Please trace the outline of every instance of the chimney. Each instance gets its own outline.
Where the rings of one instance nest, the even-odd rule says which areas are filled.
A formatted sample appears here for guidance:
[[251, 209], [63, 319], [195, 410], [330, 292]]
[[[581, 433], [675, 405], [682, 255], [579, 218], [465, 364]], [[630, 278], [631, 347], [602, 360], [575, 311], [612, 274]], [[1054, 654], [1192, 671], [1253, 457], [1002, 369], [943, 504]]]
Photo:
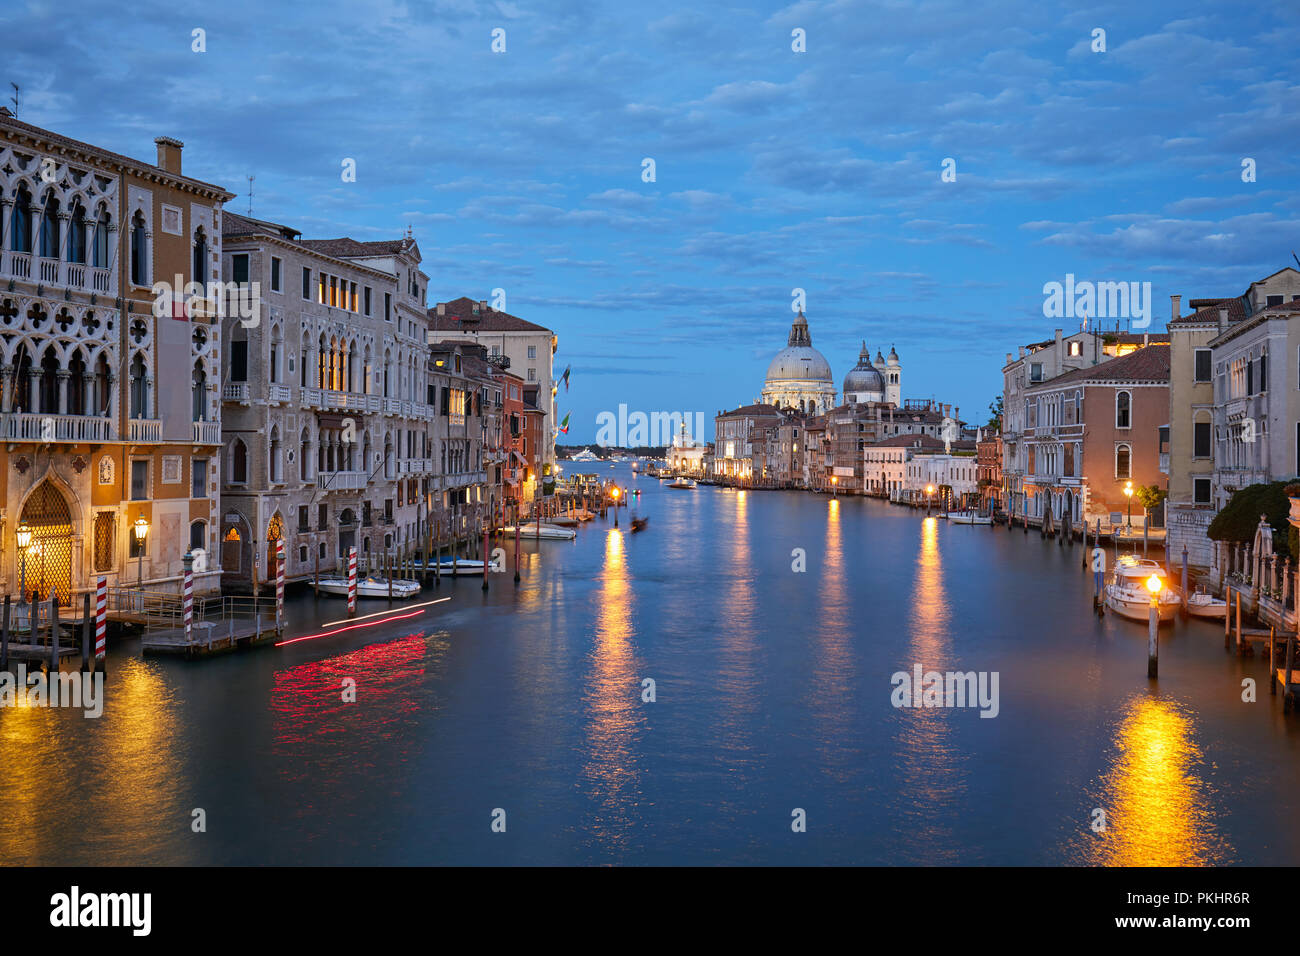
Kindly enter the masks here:
[[183, 143], [179, 140], [161, 135], [154, 140], [157, 147], [157, 166], [163, 170], [178, 175], [182, 174], [182, 157]]
[[1219, 317], [1218, 321], [1219, 331], [1221, 332], [1226, 331], [1228, 324], [1228, 309], [1225, 307], [1220, 307], [1218, 311]]
[[1022, 359], [1025, 357], [1025, 347], [1020, 345], [1019, 350], [1019, 358]]
[[437, 305], [437, 309], [436, 313], [438, 317], [445, 317], [445, 303], [440, 303]]
[[1144, 332], [1143, 341], [1143, 347], [1149, 346], [1149, 332]]
[[1005, 365], [1009, 365], [1012, 363], [1013, 359], [1012, 353], [1008, 352], [1009, 353], [1005, 353], [1006, 357]]
[[1063, 343], [1063, 330], [1057, 327], [1054, 331], [1055, 348], [1054, 346], [1054, 358], [1053, 365], [1055, 374], [1058, 375], [1063, 371], [1064, 365], [1063, 360], [1064, 356]]
[[477, 312], [483, 313], [488, 311], [487, 304], [486, 300], [479, 300], [478, 305]]
[[1176, 321], [1180, 318], [1181, 304], [1181, 295], [1171, 295], [1171, 320]]

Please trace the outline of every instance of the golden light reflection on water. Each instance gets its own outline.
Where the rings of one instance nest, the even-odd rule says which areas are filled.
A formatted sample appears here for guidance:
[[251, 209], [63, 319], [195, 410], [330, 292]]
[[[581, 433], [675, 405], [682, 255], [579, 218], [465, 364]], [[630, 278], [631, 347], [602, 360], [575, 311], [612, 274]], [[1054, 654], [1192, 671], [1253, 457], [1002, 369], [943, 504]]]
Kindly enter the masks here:
[[626, 563], [624, 532], [611, 528], [606, 535], [601, 585], [595, 597], [597, 604], [594, 639], [589, 658], [591, 669], [583, 684], [584, 703], [587, 714], [585, 730], [587, 757], [581, 777], [596, 807], [586, 826], [597, 842], [612, 850], [626, 845], [635, 820], [638, 788], [637, 744], [634, 738], [639, 715], [640, 697], [639, 676], [631, 642], [634, 638], [633, 599]]
[[[82, 711], [63, 708], [4, 708], [0, 718], [0, 747], [6, 778], [22, 785], [0, 787], [0, 847], [4, 864], [36, 865], [70, 859], [92, 859], [99, 864], [154, 862], [181, 864], [193, 861], [194, 852], [177, 848], [171, 821], [188, 818], [190, 806], [182, 806], [187, 781], [177, 743], [178, 717], [174, 692], [153, 663], [128, 658], [115, 661], [104, 691], [104, 712], [98, 719], [83, 718]], [[152, 854], [167, 846], [166, 859]]]
[[[951, 721], [972, 716], [944, 708], [908, 708], [899, 711], [903, 723], [897, 738], [901, 810], [910, 838], [909, 845], [923, 849], [917, 861], [934, 864], [962, 862], [962, 853], [952, 827], [954, 812], [966, 795], [969, 757], [954, 743]], [[938, 519], [932, 516], [922, 519], [909, 618], [909, 656], [901, 663], [907, 671], [919, 662], [925, 672], [954, 670], [951, 646], [952, 608], [943, 573], [943, 561], [939, 543]]]
[[843, 528], [838, 500], [830, 499], [825, 537], [824, 575], [820, 579], [810, 576], [809, 586], [815, 588], [815, 629], [811, 631], [812, 651], [816, 656], [813, 671], [811, 708], [817, 719], [816, 737], [826, 773], [834, 779], [846, 779], [859, 769], [858, 752], [844, 748], [844, 742], [852, 737], [853, 705], [857, 690], [851, 645], [853, 636], [850, 630], [851, 600], [848, 591], [848, 575], [843, 546]]
[[1209, 787], [1196, 774], [1202, 756], [1194, 738], [1193, 720], [1173, 702], [1143, 695], [1129, 702], [1115, 736], [1116, 752], [1110, 769], [1102, 779], [1096, 805], [1106, 813], [1105, 830], [1084, 836], [1083, 862], [1105, 866], [1193, 866], [1218, 865], [1229, 862], [1230, 848], [1214, 828]]

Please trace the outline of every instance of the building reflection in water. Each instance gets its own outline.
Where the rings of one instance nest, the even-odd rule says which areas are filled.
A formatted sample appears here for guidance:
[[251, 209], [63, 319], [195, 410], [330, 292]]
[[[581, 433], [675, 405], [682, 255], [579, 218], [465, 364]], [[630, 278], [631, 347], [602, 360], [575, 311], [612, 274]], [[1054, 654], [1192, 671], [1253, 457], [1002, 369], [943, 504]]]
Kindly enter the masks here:
[[174, 841], [174, 820], [189, 820], [188, 777], [177, 741], [178, 721], [175, 692], [155, 664], [132, 658], [114, 658], [111, 676], [104, 686], [104, 710], [100, 718], [91, 720], [59, 708], [5, 707], [0, 715], [0, 754], [4, 758], [6, 780], [21, 781], [21, 786], [0, 787], [0, 846], [5, 864], [37, 865], [72, 860], [91, 860], [101, 865], [148, 862], [181, 865], [196, 862], [195, 844]]
[[1105, 830], [1091, 831], [1096, 812], [1090, 807], [1079, 863], [1108, 866], [1191, 866], [1220, 865], [1230, 862], [1230, 848], [1214, 828], [1211, 788], [1196, 776], [1201, 755], [1194, 739], [1192, 719], [1180, 706], [1167, 700], [1143, 695], [1133, 699], [1126, 708], [1115, 735], [1116, 752], [1110, 769], [1103, 778], [1094, 805], [1105, 812]]
[[[969, 756], [956, 743], [952, 721], [979, 717], [973, 710], [921, 707], [896, 710], [902, 724], [896, 737], [900, 778], [899, 809], [908, 838], [904, 852], [916, 854], [905, 862], [948, 864], [965, 862], [952, 826], [967, 789]], [[952, 605], [944, 578], [937, 519], [931, 515], [921, 522], [908, 627], [908, 656], [898, 664], [909, 673], [918, 662], [924, 672], [959, 670], [949, 642], [953, 634]]]
[[759, 613], [762, 602], [751, 544], [751, 498], [743, 488], [721, 497], [720, 506], [731, 510], [721, 521], [727, 532], [720, 550], [718, 617], [722, 625], [717, 634], [715, 733], [717, 739], [716, 766], [735, 785], [717, 793], [717, 805], [726, 818], [733, 820], [745, 812], [744, 791], [757, 757], [755, 736], [760, 725], [761, 684], [759, 669], [757, 637], [764, 629]]
[[635, 637], [633, 597], [626, 565], [625, 538], [621, 530], [611, 528], [606, 535], [604, 560], [597, 592], [593, 640], [589, 656], [590, 668], [583, 685], [586, 758], [581, 774], [582, 785], [592, 804], [584, 827], [589, 838], [605, 849], [616, 850], [626, 846], [637, 818], [636, 809], [640, 792], [636, 757], [639, 747], [634, 735], [641, 716], [640, 677], [632, 646]]

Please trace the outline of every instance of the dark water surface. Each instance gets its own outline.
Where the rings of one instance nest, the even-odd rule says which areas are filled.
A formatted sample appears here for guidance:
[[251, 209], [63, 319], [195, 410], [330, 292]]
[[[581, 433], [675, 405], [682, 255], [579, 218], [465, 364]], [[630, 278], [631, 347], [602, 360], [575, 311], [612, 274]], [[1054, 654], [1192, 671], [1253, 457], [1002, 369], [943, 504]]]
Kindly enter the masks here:
[[[1224, 654], [1221, 625], [1193, 621], [1162, 630], [1159, 682], [1146, 680], [1146, 626], [1090, 613], [1091, 575], [1080, 569], [1081, 551], [1001, 528], [959, 527], [881, 502], [780, 492], [676, 491], [639, 478], [649, 530], [634, 536], [597, 519], [575, 541], [525, 544], [521, 585], [499, 573], [485, 599], [478, 579], [447, 580], [418, 599], [453, 598], [403, 621], [200, 662], [138, 657], [138, 642], [113, 647], [106, 712], [96, 721], [71, 710], [0, 710], [0, 860], [12, 864], [604, 864], [608, 863], [975, 864], [1291, 864], [1300, 858], [1295, 794], [1300, 783], [1300, 721], [1267, 692], [1267, 662]], [[987, 720], [974, 708], [894, 708], [892, 674], [924, 670], [998, 672], [999, 716]], [[313, 633], [343, 614], [343, 600], [293, 597], [288, 636]], [[1242, 678], [1258, 682], [1258, 703], [1242, 702]], [[342, 702], [343, 679], [356, 679], [357, 702]], [[191, 832], [193, 809], [205, 810], [207, 832]], [[807, 833], [791, 832], [794, 809], [806, 812]], [[642, 679], [654, 679], [657, 701], [642, 702]], [[506, 833], [491, 832], [494, 809], [505, 810]], [[807, 572], [792, 572], [794, 548], [805, 550]], [[1106, 812], [1106, 830], [1093, 832], [1096, 809]], [[386, 602], [363, 602], [360, 613], [386, 609]]]

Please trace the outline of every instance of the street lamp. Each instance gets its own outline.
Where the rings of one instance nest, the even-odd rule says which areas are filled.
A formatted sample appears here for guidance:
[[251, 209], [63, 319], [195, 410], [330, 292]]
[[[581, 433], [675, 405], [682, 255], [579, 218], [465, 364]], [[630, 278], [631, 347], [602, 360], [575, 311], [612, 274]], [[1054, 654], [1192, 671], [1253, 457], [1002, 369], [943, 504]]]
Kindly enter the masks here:
[[927, 500], [927, 516], [930, 514], [933, 494], [935, 490], [933, 484], [927, 484], [926, 488]]
[[831, 479], [832, 487], [832, 496], [834, 499], [835, 495], [836, 487], [838, 483], [838, 477], [833, 475]]
[[1145, 583], [1147, 588], [1151, 595], [1149, 617], [1148, 678], [1153, 679], [1158, 676], [1158, 651], [1157, 636], [1159, 621], [1159, 607], [1158, 598], [1164, 584], [1158, 575], [1152, 574]]
[[616, 485], [612, 489], [612, 494], [614, 499], [615, 521], [615, 527], [619, 527], [618, 518], [618, 501], [620, 494], [620, 490]]
[[1124, 493], [1128, 500], [1128, 508], [1127, 527], [1131, 530], [1131, 504], [1133, 493], [1132, 480], [1127, 481], [1124, 489]]
[[25, 581], [25, 565], [27, 551], [31, 544], [32, 532], [30, 527], [26, 522], [22, 522], [16, 532], [17, 545], [20, 552], [20, 605], [26, 602]]
[[145, 543], [150, 526], [148, 521], [142, 513], [132, 525], [137, 546], [138, 568], [138, 589], [142, 590], [142, 562]]

